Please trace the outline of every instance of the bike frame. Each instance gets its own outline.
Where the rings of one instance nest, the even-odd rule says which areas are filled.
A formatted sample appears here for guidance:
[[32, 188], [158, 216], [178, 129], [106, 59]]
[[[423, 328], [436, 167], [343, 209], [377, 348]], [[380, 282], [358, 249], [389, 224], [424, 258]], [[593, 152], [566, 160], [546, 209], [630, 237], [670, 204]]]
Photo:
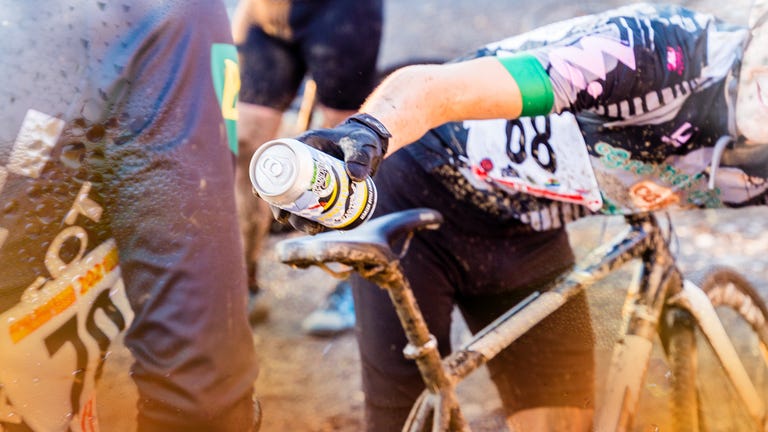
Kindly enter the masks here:
[[597, 409], [594, 431], [624, 431], [631, 425], [650, 358], [655, 334], [658, 334], [663, 313], [681, 308], [691, 315], [710, 344], [755, 421], [762, 425], [765, 417], [764, 409], [748, 376], [706, 295], [695, 285], [683, 279], [656, 218], [651, 212], [625, 216], [628, 227], [610, 242], [594, 250], [560, 278], [552, 289], [534, 293], [480, 331], [467, 343], [444, 359], [440, 358], [436, 340], [430, 333], [398, 261], [393, 261], [385, 268], [360, 274], [388, 291], [408, 340], [404, 355], [416, 361], [427, 389], [416, 402], [404, 427], [403, 431], [424, 431], [431, 418], [433, 431], [455, 430], [468, 431], [469, 427], [461, 412], [455, 390], [457, 383], [483, 365], [538, 323], [565, 304], [570, 299], [630, 261], [640, 260], [637, 278], [627, 295], [624, 306], [625, 314], [619, 341], [615, 345], [602, 404]]

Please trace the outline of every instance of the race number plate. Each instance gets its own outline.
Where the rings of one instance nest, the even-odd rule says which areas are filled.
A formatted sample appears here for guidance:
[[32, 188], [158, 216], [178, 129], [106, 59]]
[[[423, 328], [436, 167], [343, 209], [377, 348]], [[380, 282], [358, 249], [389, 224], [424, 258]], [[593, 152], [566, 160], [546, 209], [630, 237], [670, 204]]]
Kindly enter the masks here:
[[468, 130], [467, 153], [473, 174], [487, 183], [512, 192], [520, 192], [559, 201], [581, 204], [593, 211], [601, 209], [603, 203], [584, 140], [574, 116], [568, 112], [557, 115], [526, 117], [514, 120], [495, 120], [467, 121], [463, 124]]
[[26, 290], [20, 303], [0, 315], [0, 405], [6, 416], [0, 420], [12, 423], [24, 421], [33, 431], [49, 431], [98, 432], [93, 390], [110, 343], [129, 325], [132, 315], [125, 293], [118, 265], [116, 248], [113, 240], [108, 240], [69, 265], [53, 279], [41, 279]]

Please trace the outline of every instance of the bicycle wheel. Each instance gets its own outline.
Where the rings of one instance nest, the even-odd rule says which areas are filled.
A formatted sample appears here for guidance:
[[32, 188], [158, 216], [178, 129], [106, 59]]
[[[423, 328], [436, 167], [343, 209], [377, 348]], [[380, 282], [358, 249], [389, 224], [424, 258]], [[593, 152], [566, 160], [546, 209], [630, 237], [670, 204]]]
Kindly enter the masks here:
[[[753, 385], [764, 410], [768, 384], [768, 309], [755, 288], [748, 280], [732, 269], [719, 267], [694, 275], [689, 279], [702, 289], [711, 302]], [[764, 425], [757, 425], [751, 417], [735, 388], [724, 372], [723, 367], [714, 355], [706, 355], [712, 352], [702, 348], [699, 352], [696, 384], [699, 409], [698, 421], [701, 430], [716, 431], [738, 431], [765, 430]], [[697, 338], [704, 348], [703, 339], [700, 334]]]

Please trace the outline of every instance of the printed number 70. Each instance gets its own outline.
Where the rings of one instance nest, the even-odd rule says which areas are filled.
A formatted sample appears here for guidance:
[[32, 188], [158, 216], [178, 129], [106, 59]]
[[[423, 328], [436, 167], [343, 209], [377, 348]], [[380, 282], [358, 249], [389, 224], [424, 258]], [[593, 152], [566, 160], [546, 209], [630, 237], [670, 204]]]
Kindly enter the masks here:
[[[80, 409], [80, 398], [83, 390], [88, 358], [87, 347], [81, 339], [78, 330], [78, 315], [76, 314], [45, 338], [45, 344], [49, 354], [52, 358], [66, 343], [71, 343], [76, 353], [76, 368], [73, 373], [73, 383], [70, 393], [70, 401], [73, 413], [78, 413]], [[110, 341], [109, 337], [96, 325], [94, 318], [97, 310], [102, 310], [106, 315], [117, 327], [121, 332], [125, 327], [126, 323], [122, 314], [109, 297], [109, 290], [105, 290], [98, 295], [86, 317], [86, 327], [87, 331], [99, 345], [100, 353], [100, 360], [95, 373], [95, 380], [99, 379]]]

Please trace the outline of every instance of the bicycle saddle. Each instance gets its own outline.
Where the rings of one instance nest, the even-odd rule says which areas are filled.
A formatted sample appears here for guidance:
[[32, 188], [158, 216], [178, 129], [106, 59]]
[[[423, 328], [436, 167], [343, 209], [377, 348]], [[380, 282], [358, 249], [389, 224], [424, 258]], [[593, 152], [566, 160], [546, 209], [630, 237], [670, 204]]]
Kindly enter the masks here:
[[393, 249], [395, 242], [418, 229], [437, 229], [443, 220], [442, 216], [438, 211], [425, 208], [418, 208], [398, 212], [372, 219], [358, 227], [347, 231], [331, 231], [314, 235], [280, 241], [276, 246], [277, 257], [282, 262], [297, 267], [304, 268], [313, 265], [334, 262], [352, 266], [361, 264], [370, 265], [384, 265], [400, 257]]

